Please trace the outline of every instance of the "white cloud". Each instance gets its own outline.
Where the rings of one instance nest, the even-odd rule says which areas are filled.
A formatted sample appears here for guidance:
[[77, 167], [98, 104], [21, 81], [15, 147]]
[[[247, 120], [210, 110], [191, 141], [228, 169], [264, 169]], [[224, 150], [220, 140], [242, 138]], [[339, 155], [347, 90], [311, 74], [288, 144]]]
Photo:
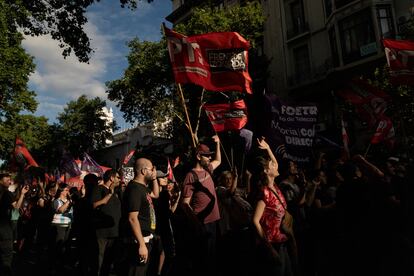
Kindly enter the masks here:
[[[50, 36], [28, 37], [23, 41], [23, 45], [29, 54], [35, 57], [36, 71], [30, 76], [29, 88], [37, 92], [39, 105], [36, 115], [43, 115], [54, 121], [58, 113], [62, 111], [65, 105], [70, 101], [77, 99], [80, 95], [84, 94], [91, 98], [98, 96], [106, 100], [105, 81], [119, 78], [128, 63], [126, 58], [128, 51], [126, 43], [136, 36], [143, 40], [158, 40], [160, 36], [160, 25], [165, 15], [169, 13], [171, 5], [170, 1], [161, 0], [149, 4], [144, 1], [138, 2], [138, 8], [134, 11], [120, 8], [118, 1], [104, 1], [96, 5], [91, 5], [87, 12], [88, 22], [84, 29], [91, 41], [91, 48], [95, 50], [91, 55], [89, 64], [80, 63], [74, 54], [64, 59], [62, 55], [62, 50]], [[113, 102], [107, 101], [108, 105], [114, 107], [115, 116], [121, 124], [125, 124], [121, 118], [122, 114]]]
[[89, 22], [85, 29], [91, 40], [92, 47], [95, 51], [92, 55], [89, 64], [85, 63], [80, 63], [73, 54], [65, 59], [62, 55], [62, 49], [58, 48], [58, 43], [49, 36], [31, 37], [26, 37], [23, 44], [29, 53], [34, 56], [37, 67], [35, 73], [31, 76], [30, 81], [38, 95], [56, 98], [67, 101], [75, 99], [81, 95], [84, 94], [90, 97], [101, 97], [106, 98], [104, 82], [100, 80], [106, 72], [107, 59], [111, 56], [112, 48], [108, 38], [101, 34], [95, 25]]

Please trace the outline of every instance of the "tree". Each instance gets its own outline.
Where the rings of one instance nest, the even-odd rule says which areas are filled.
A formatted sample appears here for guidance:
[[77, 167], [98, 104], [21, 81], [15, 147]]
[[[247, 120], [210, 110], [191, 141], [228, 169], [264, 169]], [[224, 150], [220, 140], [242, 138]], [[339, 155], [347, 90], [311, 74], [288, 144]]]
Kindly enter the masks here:
[[[50, 34], [53, 39], [59, 41], [59, 45], [63, 50], [63, 55], [68, 56], [73, 51], [81, 62], [87, 62], [92, 51], [89, 39], [84, 30], [84, 25], [88, 22], [85, 14], [88, 7], [101, 0], [81, 0], [61, 1], [45, 0], [47, 1], [35, 0], [1, 0], [2, 9], [9, 10], [10, 26], [11, 30], [22, 30], [24, 34], [34, 36]], [[127, 7], [131, 9], [135, 9], [139, 0], [119, 0], [121, 7]], [[147, 0], [149, 3], [153, 0]]]
[[33, 155], [33, 157], [39, 162], [37, 153], [41, 152], [50, 139], [50, 128], [47, 117], [39, 117], [28, 114], [21, 115], [19, 114], [0, 124], [0, 158], [6, 161], [9, 161], [15, 145], [14, 145], [16, 136], [22, 138], [26, 145]]
[[8, 120], [15, 121], [14, 119], [20, 112], [25, 110], [33, 113], [37, 109], [37, 104], [35, 100], [35, 93], [28, 90], [27, 84], [29, 79], [29, 75], [34, 72], [35, 66], [33, 62], [33, 58], [27, 54], [21, 46], [22, 36], [16, 29], [13, 24], [10, 14], [13, 14], [13, 10], [4, 1], [0, 1], [0, 89], [0, 123]]
[[383, 68], [376, 68], [373, 76], [371, 79], [372, 84], [382, 89], [390, 95], [392, 99], [388, 104], [387, 114], [391, 117], [396, 131], [396, 135], [398, 139], [401, 152], [411, 152], [414, 146], [414, 122], [413, 118], [414, 110], [414, 90], [411, 86], [394, 84], [390, 80], [389, 68], [385, 64]]
[[[130, 51], [128, 58], [129, 64], [122, 79], [107, 82], [107, 91], [109, 99], [116, 102], [124, 114], [125, 119], [130, 122], [146, 123], [162, 121], [174, 115], [182, 118], [179, 101], [175, 96], [175, 87], [165, 39], [155, 42], [141, 41], [137, 38], [129, 43]], [[259, 1], [252, 1], [243, 6], [237, 6], [227, 9], [217, 10], [209, 5], [193, 9], [189, 20], [176, 26], [175, 30], [187, 35], [211, 32], [237, 31], [251, 42], [252, 46], [250, 62], [250, 69], [254, 82], [262, 81], [266, 72], [266, 62], [253, 62], [259, 60], [257, 50], [262, 40], [264, 19]], [[191, 95], [197, 95], [201, 88], [189, 85], [186, 90], [191, 91]], [[259, 61], [263, 61], [265, 57], [261, 57]]]
[[[43, 117], [36, 117], [32, 115], [21, 115], [23, 111], [33, 113], [37, 107], [36, 96], [35, 92], [29, 90], [27, 86], [30, 74], [34, 72], [35, 67], [32, 57], [25, 52], [21, 45], [23, 34], [35, 36], [49, 34], [54, 39], [58, 41], [65, 57], [73, 51], [81, 62], [87, 62], [92, 51], [90, 47], [89, 39], [83, 29], [87, 21], [85, 14], [87, 7], [100, 0], [74, 0], [70, 1], [38, 0], [0, 0], [0, 136], [0, 158], [7, 160], [14, 145], [15, 136], [20, 135], [26, 141], [28, 148], [34, 151], [41, 150], [46, 144], [47, 139], [42, 136], [49, 133], [47, 119]], [[122, 7], [136, 8], [137, 0], [119, 0]]]
[[140, 123], [147, 123], [157, 121], [161, 121], [167, 117], [171, 117], [173, 88], [173, 78], [165, 38], [158, 42], [141, 41], [136, 39], [129, 42], [130, 53], [128, 57], [129, 66], [126, 70], [122, 79], [115, 80], [107, 83], [108, 91], [108, 97], [110, 100], [117, 101], [121, 111], [124, 112], [124, 117], [128, 122], [132, 123], [136, 121]]
[[65, 145], [70, 152], [75, 156], [79, 156], [84, 152], [89, 152], [96, 149], [102, 148], [105, 144], [106, 140], [112, 137], [112, 131], [115, 125], [114, 123], [110, 123], [105, 120], [105, 116], [102, 109], [106, 106], [106, 102], [98, 97], [89, 100], [85, 95], [81, 95], [76, 101], [72, 101], [68, 103], [63, 112], [58, 115], [58, 120], [60, 125], [58, 130], [60, 133], [61, 144]]

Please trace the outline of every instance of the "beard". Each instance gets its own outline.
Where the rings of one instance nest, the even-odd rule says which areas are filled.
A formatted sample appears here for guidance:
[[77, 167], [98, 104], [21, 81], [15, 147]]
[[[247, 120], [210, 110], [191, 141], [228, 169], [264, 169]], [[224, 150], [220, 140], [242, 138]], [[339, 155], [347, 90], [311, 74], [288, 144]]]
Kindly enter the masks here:
[[210, 161], [201, 160], [200, 163], [200, 164], [203, 168], [207, 170], [209, 166], [210, 162]]

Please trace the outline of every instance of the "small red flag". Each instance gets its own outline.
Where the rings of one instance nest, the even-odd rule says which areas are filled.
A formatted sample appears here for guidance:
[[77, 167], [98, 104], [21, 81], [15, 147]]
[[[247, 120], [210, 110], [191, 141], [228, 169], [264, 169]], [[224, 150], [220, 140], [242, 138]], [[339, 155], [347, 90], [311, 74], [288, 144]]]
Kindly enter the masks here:
[[219, 132], [233, 130], [238, 130], [242, 128], [246, 125], [247, 121], [247, 109], [245, 104], [243, 100], [239, 100], [231, 103], [217, 104], [205, 104], [204, 108], [211, 123], [216, 132]]
[[123, 164], [126, 165], [130, 160], [133, 156], [135, 152], [135, 148], [134, 150], [131, 150], [125, 157], [123, 161]]
[[211, 33], [189, 36], [185, 36], [163, 26], [168, 43], [168, 47], [174, 75], [176, 83], [193, 83], [201, 86], [210, 91], [235, 91], [252, 93], [251, 84], [252, 81], [248, 71], [248, 50], [251, 44], [239, 34], [235, 32], [229, 32]]
[[17, 137], [16, 136], [15, 144], [14, 157], [15, 159], [17, 164], [21, 165], [25, 170], [31, 166], [35, 167], [39, 167], [39, 166], [30, 153], [21, 138]]
[[414, 85], [414, 41], [384, 39], [383, 43], [388, 65], [390, 69], [391, 78], [392, 82], [397, 84]]

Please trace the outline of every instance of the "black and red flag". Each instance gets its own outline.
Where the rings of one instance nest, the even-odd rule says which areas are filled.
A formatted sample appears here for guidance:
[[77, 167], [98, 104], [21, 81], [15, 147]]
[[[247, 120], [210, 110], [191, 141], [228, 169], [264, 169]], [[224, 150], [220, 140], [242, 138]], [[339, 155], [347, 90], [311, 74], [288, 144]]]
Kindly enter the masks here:
[[396, 84], [414, 85], [414, 41], [398, 40], [388, 39], [384, 39], [383, 43], [388, 65], [390, 69], [391, 81]]
[[234, 102], [229, 103], [211, 104], [204, 104], [204, 108], [209, 119], [215, 131], [218, 132], [235, 130], [239, 130], [245, 126], [247, 122], [247, 109], [244, 100], [239, 100]]
[[16, 137], [15, 143], [14, 156], [14, 160], [15, 164], [21, 167], [25, 170], [32, 166], [33, 167], [39, 167], [39, 166], [30, 153], [27, 148], [22, 139], [18, 137]]
[[368, 83], [367, 81], [359, 79], [355, 79], [348, 83], [348, 87], [337, 92], [337, 95], [341, 97], [346, 101], [354, 105], [356, 111], [360, 118], [367, 123], [371, 127], [375, 127], [378, 121], [378, 117], [382, 115], [386, 111], [388, 103], [390, 100], [390, 96], [382, 90]]
[[201, 86], [207, 90], [212, 91], [235, 91], [252, 93], [251, 85], [252, 81], [248, 71], [248, 50], [251, 44], [237, 32], [225, 32], [209, 33], [190, 36], [186, 36], [169, 29], [164, 26], [164, 30], [168, 43], [168, 48], [174, 76], [176, 82], [181, 84], [192, 83]]

